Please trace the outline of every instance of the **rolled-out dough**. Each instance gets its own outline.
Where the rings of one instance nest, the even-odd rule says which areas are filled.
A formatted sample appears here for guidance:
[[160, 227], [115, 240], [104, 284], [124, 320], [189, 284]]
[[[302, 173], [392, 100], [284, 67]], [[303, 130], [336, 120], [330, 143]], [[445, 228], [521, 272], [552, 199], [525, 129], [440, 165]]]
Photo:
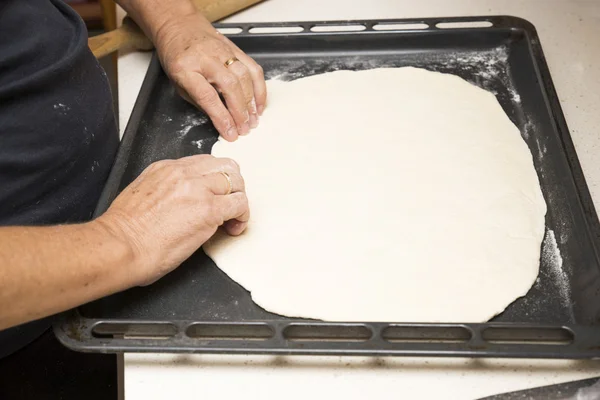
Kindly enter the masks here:
[[337, 71], [286, 82], [268, 81], [269, 103], [257, 129], [233, 143], [218, 141], [211, 154], [237, 160], [246, 182], [251, 214], [248, 230], [238, 238], [218, 233], [203, 246], [206, 252], [227, 275], [251, 292], [253, 300], [262, 308], [280, 315], [338, 321], [427, 322], [484, 322], [529, 290], [538, 275], [540, 250], [544, 234], [546, 206], [527, 144], [492, 94], [456, 76], [407, 67], [361, 71]]

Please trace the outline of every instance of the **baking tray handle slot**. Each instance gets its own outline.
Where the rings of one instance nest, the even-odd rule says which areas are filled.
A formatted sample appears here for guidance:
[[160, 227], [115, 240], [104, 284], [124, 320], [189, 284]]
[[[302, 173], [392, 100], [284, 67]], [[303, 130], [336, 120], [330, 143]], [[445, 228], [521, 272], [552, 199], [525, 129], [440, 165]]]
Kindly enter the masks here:
[[303, 32], [305, 27], [299, 26], [259, 26], [257, 27], [253, 27], [248, 30], [249, 33], [254, 34], [275, 34], [296, 33]]
[[165, 340], [173, 337], [177, 334], [178, 330], [175, 325], [168, 323], [143, 323], [101, 322], [94, 325], [91, 329], [92, 337], [99, 338], [145, 339], [161, 339]]
[[189, 326], [186, 330], [186, 335], [191, 338], [195, 338], [207, 340], [258, 340], [267, 340], [274, 337], [274, 331], [269, 325], [263, 324], [240, 324], [218, 323], [196, 323]]
[[392, 343], [465, 343], [471, 340], [472, 336], [472, 332], [465, 327], [459, 326], [443, 326], [439, 327], [433, 326], [390, 326], [382, 329], [381, 337], [386, 341]]
[[293, 341], [307, 341], [330, 342], [362, 342], [370, 340], [373, 335], [372, 331], [366, 325], [352, 324], [337, 325], [315, 324], [291, 324], [284, 328], [283, 332], [283, 336], [286, 340]]
[[554, 327], [550, 328], [542, 327], [490, 327], [484, 329], [482, 333], [482, 339], [487, 342], [495, 344], [499, 344], [520, 345], [524, 344], [549, 345], [569, 345], [573, 343], [575, 339], [573, 332], [568, 329], [561, 327]]
[[372, 29], [378, 31], [397, 31], [418, 30], [425, 30], [429, 29], [429, 25], [425, 23], [378, 23], [374, 25], [373, 24]]
[[476, 29], [485, 28], [489, 28], [495, 26], [492, 22], [488, 20], [482, 20], [480, 21], [468, 21], [446, 22], [440, 22], [435, 25], [436, 28], [443, 29], [471, 29], [478, 28]]
[[326, 24], [320, 24], [311, 26], [310, 29], [311, 32], [352, 32], [363, 31], [367, 29], [366, 25], [355, 23], [350, 24], [338, 24], [334, 25]]
[[225, 35], [232, 35], [239, 34], [243, 32], [243, 29], [240, 27], [220, 27], [216, 29], [222, 34]]

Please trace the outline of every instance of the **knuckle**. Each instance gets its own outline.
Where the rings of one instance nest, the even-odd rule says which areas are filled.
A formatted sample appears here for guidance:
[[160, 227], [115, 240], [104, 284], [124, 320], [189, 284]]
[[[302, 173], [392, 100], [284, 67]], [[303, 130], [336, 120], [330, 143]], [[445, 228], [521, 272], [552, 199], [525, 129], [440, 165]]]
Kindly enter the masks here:
[[252, 68], [252, 70], [255, 74], [260, 76], [263, 77], [264, 75], [264, 71], [262, 66], [256, 63], [254, 63], [251, 68]]
[[199, 154], [193, 156], [193, 160], [192, 158], [191, 161], [200, 162], [202, 163], [215, 158], [213, 155], [209, 154]]
[[239, 84], [239, 82], [237, 78], [234, 74], [230, 73], [228, 73], [223, 76], [222, 80], [222, 84], [225, 89], [231, 90], [236, 89]]
[[209, 107], [219, 104], [220, 100], [220, 99], [217, 93], [213, 90], [205, 90], [198, 94], [198, 101], [203, 105]]
[[227, 158], [229, 159], [226, 159], [226, 165], [232, 169], [233, 170], [238, 171], [240, 170], [240, 166], [239, 165], [235, 160], [231, 159]]
[[251, 79], [251, 71], [249, 67], [240, 63], [240, 64], [237, 75], [241, 77], [239, 78], [246, 80]]
[[185, 179], [185, 169], [181, 167], [177, 167], [171, 166], [169, 169], [169, 177], [177, 183], [181, 188], [186, 190], [189, 189], [189, 182]]
[[240, 199], [240, 201], [244, 207], [245, 211], [248, 211], [249, 205], [247, 194], [245, 192], [241, 192]]
[[[188, 197], [193, 193], [193, 189], [192, 184], [189, 180], [183, 179], [178, 179], [176, 180], [177, 192], [183, 197]], [[177, 174], [175, 174], [175, 177], [177, 177]]]
[[169, 167], [171, 163], [170, 162], [169, 160], [160, 160], [151, 164], [149, 167], [150, 169], [155, 171], [162, 170], [163, 170]]
[[184, 56], [176, 56], [170, 64], [170, 68], [172, 73], [176, 75], [182, 73], [185, 69], [187, 64], [186, 59], [188, 59]]
[[143, 172], [141, 173], [144, 174], [151, 174], [155, 172], [160, 169], [160, 164], [158, 164], [158, 161], [147, 166]]
[[204, 219], [207, 224], [211, 226], [218, 226], [222, 225], [224, 221], [221, 213], [216, 204], [214, 196], [210, 196], [209, 198], [205, 199], [204, 215]]

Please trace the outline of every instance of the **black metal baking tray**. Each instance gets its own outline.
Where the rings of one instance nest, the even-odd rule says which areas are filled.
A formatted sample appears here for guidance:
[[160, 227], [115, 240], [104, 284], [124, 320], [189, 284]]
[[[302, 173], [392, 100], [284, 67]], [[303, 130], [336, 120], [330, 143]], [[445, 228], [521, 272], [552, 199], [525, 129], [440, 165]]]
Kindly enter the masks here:
[[[507, 114], [519, 128], [532, 153], [548, 209], [539, 278], [526, 296], [517, 300], [489, 323], [415, 324], [410, 321], [383, 321], [379, 323], [334, 323], [284, 318], [264, 311], [253, 303], [249, 293], [222, 273], [201, 249], [173, 272], [151, 286], [131, 289], [64, 313], [54, 330], [63, 344], [75, 350], [91, 352], [164, 352], [305, 354], [469, 356], [478, 357], [594, 358], [600, 356], [600, 264], [597, 252], [599, 224], [550, 75], [535, 28], [523, 19], [501, 16], [367, 21], [304, 22], [276, 24], [238, 24], [217, 26], [232, 33], [230, 37], [263, 66], [267, 77], [288, 80], [338, 69], [366, 69], [378, 67], [411, 66], [452, 73], [495, 93]], [[148, 165], [156, 160], [209, 152], [218, 135], [205, 115], [179, 98], [154, 55], [123, 138], [119, 152], [95, 214], [103, 213], [117, 194]], [[338, 31], [321, 31], [324, 27], [338, 26]], [[562, 266], [556, 256], [557, 247], [562, 257]]]

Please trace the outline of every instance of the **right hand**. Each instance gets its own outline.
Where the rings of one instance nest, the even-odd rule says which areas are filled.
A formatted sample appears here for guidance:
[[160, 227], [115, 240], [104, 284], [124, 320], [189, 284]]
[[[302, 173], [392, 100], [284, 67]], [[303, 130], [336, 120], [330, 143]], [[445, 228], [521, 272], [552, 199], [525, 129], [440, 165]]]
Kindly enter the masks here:
[[[234, 141], [241, 135], [249, 134], [250, 129], [258, 126], [260, 116], [266, 106], [267, 90], [262, 67], [224, 35], [220, 34], [200, 12], [197, 11], [166, 23], [162, 26], [155, 39], [157, 53], [166, 72], [178, 89], [183, 98], [202, 109], [210, 118], [218, 132], [225, 140]], [[234, 57], [239, 60], [228, 66], [224, 63]]]
[[[108, 210], [96, 220], [102, 223], [114, 234], [131, 245], [134, 256], [134, 280], [138, 286], [152, 283], [177, 267], [212, 236], [221, 225], [231, 235], [239, 235], [245, 230], [249, 216], [249, 211], [244, 182], [238, 166], [233, 160], [205, 155], [197, 155], [174, 160], [159, 161], [151, 165], [117, 197]], [[226, 195], [229, 188], [228, 180], [221, 172], [227, 173], [231, 179], [233, 189], [231, 194]]]

